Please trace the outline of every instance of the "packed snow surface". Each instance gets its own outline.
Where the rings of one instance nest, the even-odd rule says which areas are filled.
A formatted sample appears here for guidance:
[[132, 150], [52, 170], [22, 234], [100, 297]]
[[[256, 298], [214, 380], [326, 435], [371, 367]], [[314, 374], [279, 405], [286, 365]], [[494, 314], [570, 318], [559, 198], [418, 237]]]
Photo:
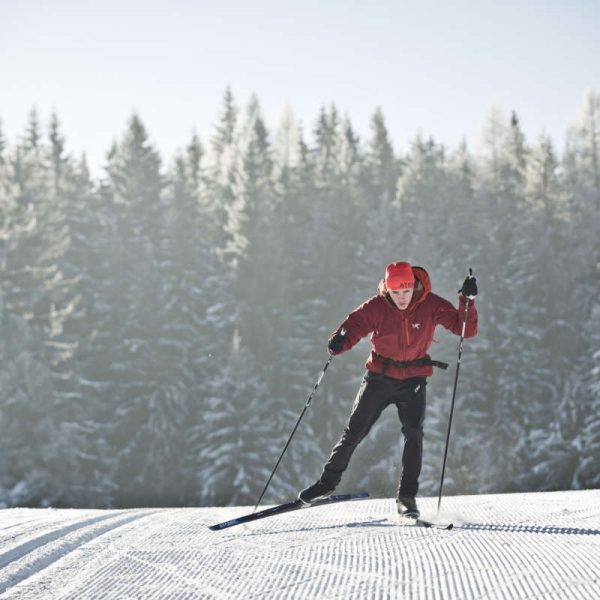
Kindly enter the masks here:
[[[51, 598], [139, 599], [218, 598], [366, 598], [429, 598], [433, 599], [514, 598], [600, 598], [600, 490], [587, 491], [454, 497], [444, 498], [439, 520], [456, 524], [452, 531], [426, 529], [394, 517], [395, 503], [390, 499], [363, 500], [301, 510], [220, 531], [210, 531], [206, 526], [250, 512], [252, 507], [112, 510], [7, 509], [0, 511], [0, 598], [38, 599]], [[423, 517], [435, 519], [436, 498], [420, 499]]]

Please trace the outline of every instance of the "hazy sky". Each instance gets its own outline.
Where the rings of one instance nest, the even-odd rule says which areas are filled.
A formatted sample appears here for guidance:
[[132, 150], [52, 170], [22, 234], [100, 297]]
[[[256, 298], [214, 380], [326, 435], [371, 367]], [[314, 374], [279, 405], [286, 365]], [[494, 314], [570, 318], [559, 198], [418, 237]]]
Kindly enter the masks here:
[[275, 126], [285, 106], [289, 104], [307, 132], [311, 132], [321, 106], [334, 101], [342, 113], [347, 113], [362, 139], [368, 134], [369, 119], [378, 105], [382, 108], [395, 146], [403, 150], [418, 130], [454, 147], [464, 135], [475, 145], [484, 116], [493, 104], [507, 112], [515, 109], [530, 140], [546, 130], [561, 148], [566, 128], [575, 121], [585, 89], [600, 89], [600, 0], [480, 1], [381, 1], [370, 4], [362, 0], [271, 0], [121, 0], [87, 1], [0, 0], [0, 120], [10, 143], [24, 130], [30, 108], [36, 106], [45, 125], [54, 109], [62, 122], [70, 153], [86, 152], [96, 174], [113, 139], [121, 135], [131, 113], [137, 110], [167, 162], [177, 148], [187, 145], [194, 127], [206, 143], [220, 111], [224, 89], [228, 84], [242, 107], [253, 92], [259, 97], [268, 125]]

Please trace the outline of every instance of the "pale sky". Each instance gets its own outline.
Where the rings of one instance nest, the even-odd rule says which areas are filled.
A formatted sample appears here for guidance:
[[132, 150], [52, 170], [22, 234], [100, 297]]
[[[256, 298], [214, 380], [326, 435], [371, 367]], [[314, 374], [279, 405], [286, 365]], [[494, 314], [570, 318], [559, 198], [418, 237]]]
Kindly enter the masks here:
[[167, 164], [177, 148], [186, 146], [194, 129], [206, 145], [221, 109], [223, 92], [229, 84], [239, 105], [244, 106], [253, 92], [258, 96], [269, 127], [275, 126], [287, 104], [308, 133], [312, 132], [320, 107], [335, 102], [341, 114], [347, 114], [362, 140], [368, 135], [370, 119], [377, 105], [382, 108], [395, 148], [405, 150], [418, 130], [454, 148], [464, 136], [472, 146], [477, 142], [484, 117], [494, 105], [507, 113], [515, 109], [530, 142], [546, 131], [562, 149], [565, 131], [576, 119], [585, 89], [600, 90], [600, 0], [405, 1], [325, 0], [142, 0], [52, 0], [0, 0], [0, 116], [3, 131], [11, 144], [24, 130], [30, 109], [35, 105], [45, 126], [54, 109], [61, 120], [69, 152], [77, 156], [85, 150], [94, 174], [99, 175], [112, 140], [121, 136], [131, 113], [137, 110]]

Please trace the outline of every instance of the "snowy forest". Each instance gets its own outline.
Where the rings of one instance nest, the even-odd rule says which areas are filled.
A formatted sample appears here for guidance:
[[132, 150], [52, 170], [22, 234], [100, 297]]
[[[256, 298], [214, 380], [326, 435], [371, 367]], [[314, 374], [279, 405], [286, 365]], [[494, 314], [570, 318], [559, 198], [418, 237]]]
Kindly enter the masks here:
[[[257, 97], [241, 105], [228, 88], [206, 141], [193, 133], [181, 152], [164, 160], [139, 116], [134, 114], [107, 153], [101, 177], [92, 178], [85, 157], [73, 157], [57, 114], [46, 123], [32, 110], [23, 134], [13, 143], [0, 131], [0, 506], [114, 507], [254, 504], [327, 358], [327, 338], [350, 311], [373, 295], [389, 261], [407, 260], [428, 270], [435, 292], [457, 303], [457, 292], [470, 266], [478, 280], [479, 335], [464, 345], [444, 490], [449, 495], [600, 487], [600, 94], [590, 90], [583, 99], [580, 116], [562, 140], [526, 139], [518, 115], [489, 111], [477, 151], [464, 144], [452, 149], [418, 133], [412, 140], [395, 140], [377, 108], [363, 140], [334, 105], [325, 106], [305, 132], [289, 109], [273, 131], [268, 128]], [[315, 479], [343, 429], [359, 385], [370, 346], [367, 338], [348, 353], [335, 357], [270, 486], [264, 503], [287, 501]], [[375, 497], [393, 497], [399, 475], [402, 436], [396, 412], [389, 408], [357, 451], [338, 491], [368, 491]], [[421, 495], [437, 494], [459, 339], [440, 328], [430, 355], [451, 363], [447, 371], [437, 371], [429, 382]]]

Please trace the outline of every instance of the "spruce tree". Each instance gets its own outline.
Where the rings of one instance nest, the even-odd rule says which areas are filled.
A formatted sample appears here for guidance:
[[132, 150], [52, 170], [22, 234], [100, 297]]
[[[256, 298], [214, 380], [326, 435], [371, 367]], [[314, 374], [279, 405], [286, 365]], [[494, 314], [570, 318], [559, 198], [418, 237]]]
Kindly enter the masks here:
[[110, 153], [107, 168], [108, 180], [103, 193], [112, 210], [110, 229], [110, 279], [102, 284], [101, 295], [108, 308], [103, 338], [97, 340], [100, 353], [104, 352], [103, 344], [107, 344], [109, 351], [106, 376], [112, 385], [111, 405], [117, 418], [110, 441], [116, 448], [117, 464], [116, 483], [120, 489], [115, 501], [118, 505], [154, 504], [168, 505], [180, 502], [180, 484], [184, 458], [181, 452], [182, 439], [187, 423], [188, 406], [178, 361], [181, 357], [179, 344], [167, 335], [171, 324], [167, 311], [172, 302], [168, 270], [170, 265], [165, 228], [166, 208], [162, 193], [164, 186], [159, 155], [150, 142], [145, 128], [138, 116], [133, 115], [124, 136]]
[[600, 240], [598, 233], [600, 226], [600, 94], [590, 90], [584, 97], [579, 121], [569, 132], [567, 149], [568, 165], [566, 176], [570, 183], [569, 192], [570, 220], [571, 228], [569, 238], [572, 275], [572, 315], [575, 322], [582, 325], [572, 363], [571, 391], [559, 421], [562, 430], [571, 424], [565, 435], [575, 449], [581, 449], [579, 458], [582, 464], [573, 467], [572, 484], [578, 487], [592, 487], [598, 482], [597, 471], [598, 449], [600, 445], [598, 407], [599, 372], [594, 361], [598, 350], [598, 324], [600, 284]]
[[[61, 202], [52, 185], [47, 160], [48, 148], [43, 142], [36, 111], [31, 112], [24, 138], [10, 154], [3, 168], [4, 223], [9, 241], [4, 247], [2, 266], [3, 321], [11, 331], [15, 371], [11, 381], [13, 386], [4, 392], [16, 403], [4, 414], [4, 423], [8, 428], [2, 436], [5, 456], [13, 456], [13, 488], [19, 488], [18, 503], [33, 505], [68, 502], [69, 492], [61, 482], [73, 435], [64, 424], [67, 379], [72, 373], [69, 364], [75, 347], [64, 331], [77, 316], [77, 300], [72, 281], [67, 280], [60, 266], [68, 245], [68, 234], [61, 209]], [[22, 452], [24, 439], [30, 450]]]
[[363, 224], [363, 234], [366, 245], [363, 261], [364, 287], [373, 289], [373, 273], [381, 273], [385, 266], [397, 259], [398, 248], [391, 248], [394, 239], [398, 236], [400, 224], [400, 212], [395, 205], [396, 191], [396, 184], [401, 172], [402, 164], [395, 156], [382, 111], [377, 109], [370, 121], [370, 134], [366, 141], [363, 174], [360, 192], [367, 216]]
[[[271, 378], [270, 420], [274, 434], [265, 461], [269, 469], [273, 467], [291, 432], [320, 368], [325, 361], [324, 336], [320, 332], [317, 306], [319, 299], [307, 291], [316, 285], [311, 267], [314, 255], [310, 239], [311, 226], [315, 208], [313, 204], [315, 196], [313, 165], [309, 158], [309, 150], [302, 133], [292, 114], [288, 112], [276, 132], [273, 150], [273, 186], [276, 199], [276, 225], [271, 237], [273, 247], [278, 249], [280, 259], [271, 293], [277, 353]], [[288, 450], [272, 484], [272, 498], [284, 498], [297, 493], [298, 487], [317, 477], [323, 456], [315, 440], [320, 422], [313, 421], [319, 413], [320, 400], [315, 400], [315, 406], [304, 419]]]

